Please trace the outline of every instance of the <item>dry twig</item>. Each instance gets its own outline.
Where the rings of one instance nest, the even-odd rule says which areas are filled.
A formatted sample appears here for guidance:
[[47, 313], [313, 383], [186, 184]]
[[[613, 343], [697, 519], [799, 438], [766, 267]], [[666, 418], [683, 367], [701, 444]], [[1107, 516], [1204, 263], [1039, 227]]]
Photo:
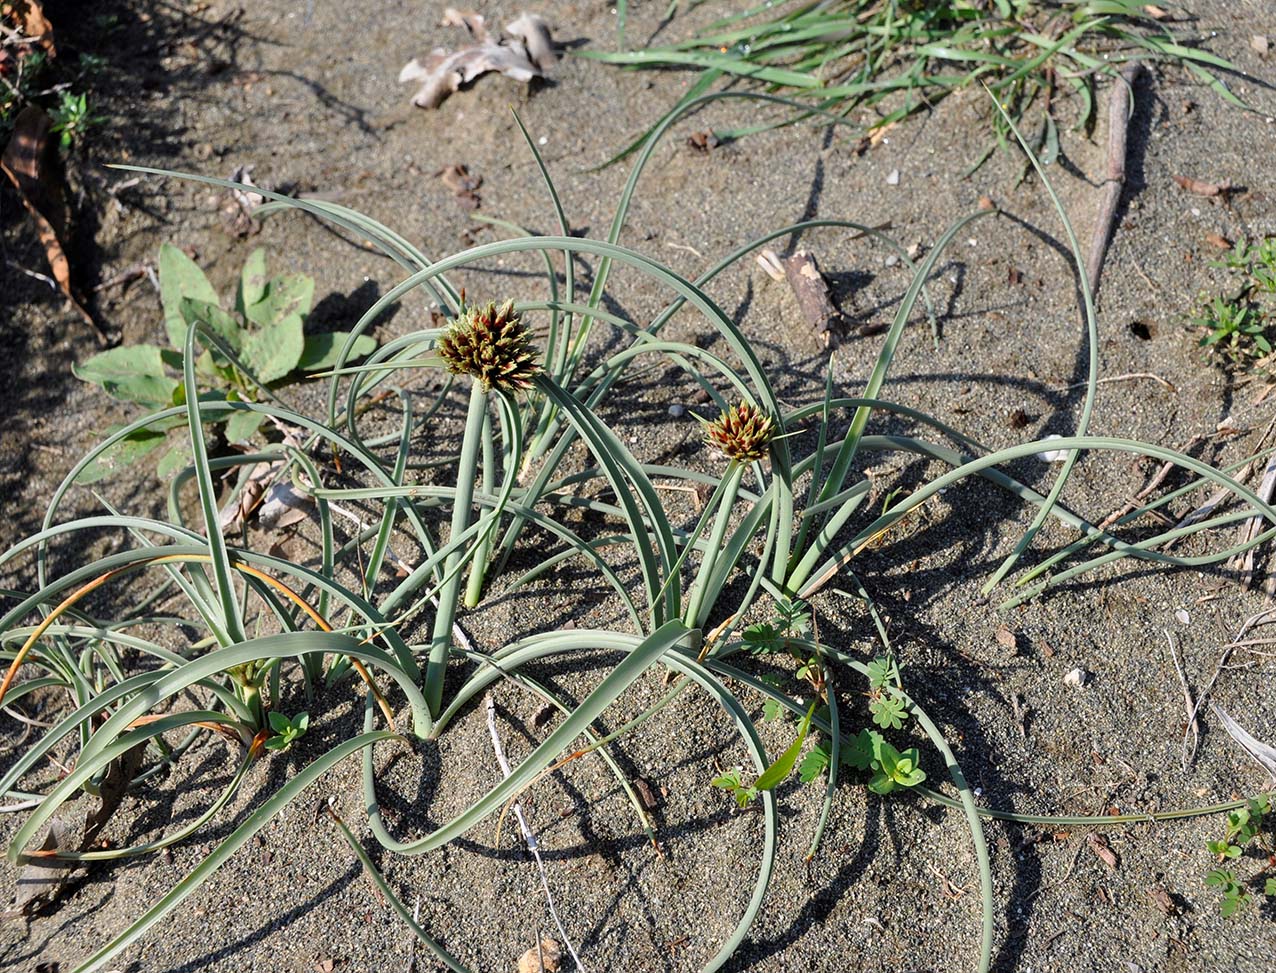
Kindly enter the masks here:
[[[563, 943], [570, 954], [578, 970], [585, 973], [585, 968], [566, 933], [556, 909], [545, 866], [541, 857], [538, 842], [525, 817], [520, 802], [515, 799], [512, 809], [523, 835], [528, 848], [536, 862], [550, 915], [554, 922]], [[500, 741], [495, 720], [495, 705], [492, 697], [489, 693], [486, 700], [486, 717], [495, 756], [504, 776], [508, 778], [512, 772]]]
[[[1200, 739], [1200, 727], [1196, 715], [1196, 706], [1192, 698], [1185, 672], [1179, 660], [1174, 640], [1169, 630], [1165, 628], [1164, 633], [1166, 637], [1175, 669], [1182, 689], [1188, 719], [1184, 731], [1182, 746], [1182, 766], [1185, 773], [1194, 756]], [[1192, 741], [1189, 748], [1189, 735]]]
[[1120, 78], [1114, 83], [1109, 104], [1109, 132], [1107, 166], [1107, 175], [1086, 268], [1093, 295], [1097, 297], [1100, 275], [1110, 240], [1117, 210], [1126, 180], [1125, 169], [1128, 127], [1133, 107], [1133, 89], [1142, 67], [1140, 61], [1132, 61], [1121, 73]]

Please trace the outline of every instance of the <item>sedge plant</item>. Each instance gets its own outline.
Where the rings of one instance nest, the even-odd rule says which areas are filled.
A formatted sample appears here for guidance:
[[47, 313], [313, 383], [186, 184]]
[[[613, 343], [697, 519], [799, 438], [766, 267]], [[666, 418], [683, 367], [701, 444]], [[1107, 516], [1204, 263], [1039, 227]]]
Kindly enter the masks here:
[[[987, 818], [1095, 825], [1194, 813], [1201, 809], [1113, 818], [1031, 816], [979, 807], [939, 726], [903, 685], [907, 674], [854, 567], [857, 553], [939, 490], [974, 476], [1036, 508], [1037, 517], [992, 583], [1017, 568], [1047, 517], [1076, 529], [1082, 537], [1014, 577], [1023, 599], [1121, 557], [1188, 566], [1218, 562], [1276, 536], [1276, 527], [1216, 553], [1188, 556], [1161, 550], [1167, 542], [1258, 515], [1276, 525], [1276, 509], [1222, 471], [1163, 447], [1086, 434], [1098, 370], [1094, 355], [1080, 430], [1048, 448], [1133, 453], [1176, 463], [1193, 476], [1174, 496], [1205, 486], [1225, 489], [1239, 503], [1202, 521], [1127, 542], [1061, 504], [1070, 462], [1044, 494], [1006, 474], [1004, 465], [1047, 447], [1036, 441], [993, 452], [929, 415], [879, 398], [892, 362], [943, 249], [978, 213], [951, 227], [915, 270], [862, 396], [836, 395], [830, 373], [821, 401], [793, 409], [783, 407], [752, 344], [703, 286], [754, 247], [798, 229], [855, 225], [826, 219], [783, 228], [738, 250], [695, 281], [619, 242], [628, 202], [663, 125], [643, 147], [606, 241], [572, 237], [542, 163], [561, 228], [559, 236], [517, 235], [434, 260], [392, 230], [336, 203], [275, 197], [267, 207], [301, 209], [373, 241], [405, 274], [353, 327], [333, 359], [325, 414], [308, 417], [271, 398], [210, 397], [198, 363], [207, 355], [251, 375], [244, 353], [203, 317], [184, 322], [181, 399], [114, 431], [75, 465], [50, 500], [42, 529], [0, 556], [0, 565], [28, 567], [32, 590], [12, 593], [0, 624], [0, 657], [8, 661], [0, 703], [52, 688], [67, 694], [62, 717], [0, 777], [0, 793], [35, 803], [7, 849], [11, 862], [28, 860], [57, 811], [140, 751], [139, 782], [157, 774], [202, 732], [216, 732], [231, 745], [238, 770], [207, 811], [170, 834], [127, 848], [57, 848], [51, 856], [72, 862], [146, 854], [196, 834], [230, 801], [255, 760], [290, 745], [319, 716], [340, 672], [356, 672], [364, 706], [364, 727], [295, 771], [146, 912], [79, 966], [100, 969], [180, 905], [274, 816], [343, 758], [361, 755], [363, 800], [374, 842], [391, 855], [425, 855], [495, 816], [548, 772], [594, 753], [609, 765], [649, 836], [651, 824], [609, 748], [641, 728], [681, 691], [703, 691], [741, 739], [752, 765], [712, 781], [746, 802], [760, 800], [764, 824], [753, 891], [732, 932], [704, 963], [706, 972], [724, 967], [744, 939], [764, 899], [777, 854], [778, 796], [793, 776], [823, 787], [823, 809], [808, 851], [815, 855], [844, 769], [882, 795], [913, 794], [963, 811], [979, 868], [983, 922], [977, 970], [990, 965], [995, 899], [982, 821]], [[374, 748], [437, 738], [496, 682], [510, 683], [559, 709], [564, 718], [505, 779], [425, 836], [399, 837], [381, 813]], [[533, 632], [500, 647], [475, 647], [457, 635], [468, 610], [482, 612], [490, 586], [511, 590], [548, 575], [572, 559], [611, 586], [628, 627]], [[130, 435], [176, 421], [184, 428], [192, 460], [174, 479], [167, 520], [116, 512], [63, 521], [58, 514], [88, 468]], [[628, 390], [622, 379], [649, 363], [676, 368], [711, 398], [701, 459], [681, 468], [643, 459], [605, 419], [606, 404]], [[216, 473], [271, 462], [313, 506], [318, 556], [300, 564], [222, 537]], [[452, 277], [475, 264], [526, 253], [545, 263], [548, 298], [464, 302]], [[868, 512], [864, 457], [885, 453], [917, 455], [950, 468], [878, 515]], [[360, 339], [386, 308], [415, 291], [429, 295], [450, 321], [385, 341], [360, 364], [351, 364]], [[865, 660], [815, 629], [822, 598], [851, 597], [867, 605], [882, 649]], [[209, 456], [208, 428], [242, 413], [298, 432], [249, 455]], [[536, 661], [597, 659], [599, 652], [621, 655], [574, 706], [528, 673]], [[430, 481], [412, 478], [413, 429], [449, 408], [457, 384], [466, 401], [457, 446], [438, 445]], [[644, 327], [604, 308], [610, 269], [639, 273], [669, 301]], [[626, 690], [658, 667], [673, 676], [658, 702], [608, 735], [592, 728]], [[721, 341], [722, 353], [663, 337], [662, 325], [686, 307]], [[782, 749], [768, 754], [746, 699], [799, 721]], [[23, 789], [46, 755], [65, 751], [74, 758], [74, 772], [36, 792]], [[708, 498], [695, 518], [681, 519], [656, 483], [703, 488]], [[409, 911], [351, 830], [338, 821], [342, 835], [405, 922]], [[340, 538], [332, 510], [353, 500], [379, 506], [380, 517]], [[360, 421], [373, 397], [402, 404], [398, 432], [372, 432]], [[392, 544], [412, 543], [418, 562], [388, 586], [381, 578]], [[83, 541], [106, 531], [125, 548], [80, 564]], [[422, 370], [443, 379], [434, 401], [422, 402], [406, 391]], [[418, 920], [408, 924], [445, 966], [465, 968]], [[884, 413], [912, 423], [915, 435], [873, 434], [871, 422]], [[589, 296], [574, 294], [574, 261], [597, 263]], [[895, 745], [890, 736], [915, 724], [931, 749]], [[952, 781], [956, 798], [927, 787], [941, 767]], [[1028, 588], [1044, 569], [1071, 557], [1073, 564]], [[531, 526], [558, 546], [525, 543]], [[530, 556], [533, 565], [512, 578], [504, 570]], [[1083, 287], [1084, 309], [1094, 346], [1093, 310]], [[154, 593], [138, 597], [141, 577], [154, 577]], [[304, 715], [292, 699], [297, 686], [308, 697]], [[1170, 502], [1162, 496], [1131, 516]]]

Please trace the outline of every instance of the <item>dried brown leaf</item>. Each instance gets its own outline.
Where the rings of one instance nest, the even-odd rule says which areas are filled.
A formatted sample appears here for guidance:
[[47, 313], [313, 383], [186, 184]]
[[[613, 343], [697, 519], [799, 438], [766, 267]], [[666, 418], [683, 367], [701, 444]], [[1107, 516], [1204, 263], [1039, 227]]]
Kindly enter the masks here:
[[49, 161], [49, 132], [52, 120], [38, 106], [30, 105], [20, 113], [14, 123], [13, 132], [0, 160], [0, 166], [14, 185], [34, 223], [55, 281], [74, 308], [101, 338], [105, 337], [94, 319], [73, 292], [69, 264], [62, 241], [66, 228], [66, 217], [60, 182], [55, 177], [55, 168]]
[[1229, 182], [1215, 183], [1206, 182], [1189, 177], [1179, 176], [1174, 176], [1174, 181], [1182, 188], [1192, 194], [1210, 197], [1227, 194], [1233, 191], [1234, 187]]
[[[265, 197], [259, 193], [241, 189], [231, 189], [228, 193], [221, 212], [224, 227], [230, 235], [241, 238], [260, 233], [262, 222], [253, 216], [256, 209], [265, 203]], [[237, 166], [230, 174], [230, 181], [240, 183], [249, 187], [257, 186], [252, 179], [252, 166]]]
[[538, 15], [524, 12], [514, 21], [505, 27], [506, 32], [521, 41], [531, 61], [542, 71], [548, 73], [558, 61], [558, 56], [547, 21]]
[[281, 482], [271, 486], [257, 512], [259, 525], [264, 529], [281, 529], [303, 521], [309, 516], [313, 501], [311, 497], [298, 491], [291, 482]]
[[686, 141], [689, 147], [706, 154], [718, 146], [719, 142], [715, 135], [709, 131], [696, 131], [691, 134]]
[[1178, 908], [1172, 896], [1164, 887], [1157, 886], [1146, 890], [1149, 896], [1156, 907], [1167, 916], [1177, 914]]
[[52, 25], [43, 12], [41, 3], [36, 0], [9, 0], [0, 4], [0, 19], [16, 25], [25, 39], [35, 41], [52, 57], [57, 57]]
[[561, 948], [555, 940], [546, 937], [541, 939], [539, 947], [532, 947], [523, 954], [518, 961], [518, 973], [556, 973], [560, 969], [561, 959]]
[[221, 511], [219, 519], [223, 533], [234, 533], [241, 528], [255, 509], [262, 503], [269, 480], [282, 465], [282, 460], [271, 463], [257, 463], [251, 468], [237, 500], [227, 506]]
[[648, 781], [641, 777], [635, 777], [632, 782], [637, 793], [644, 810], [651, 811], [656, 810], [660, 802], [657, 793]]
[[1119, 858], [1111, 848], [1106, 837], [1096, 833], [1092, 833], [1087, 836], [1087, 842], [1094, 853], [1110, 869], [1115, 871], [1119, 863]]
[[1231, 250], [1233, 245], [1232, 242], [1220, 234], [1213, 232], [1207, 232], [1204, 238], [1207, 243], [1221, 250]]

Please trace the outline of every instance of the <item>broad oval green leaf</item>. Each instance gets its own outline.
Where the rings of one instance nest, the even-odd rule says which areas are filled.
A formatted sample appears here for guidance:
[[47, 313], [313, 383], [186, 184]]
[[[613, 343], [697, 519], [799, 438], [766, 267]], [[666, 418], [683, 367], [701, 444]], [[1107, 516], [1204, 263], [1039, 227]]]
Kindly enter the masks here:
[[161, 349], [157, 346], [144, 344], [113, 348], [95, 355], [82, 364], [72, 366], [73, 373], [80, 379], [100, 386], [114, 398], [158, 408], [171, 404], [177, 380], [166, 373]]
[[96, 482], [108, 476], [117, 470], [134, 466], [143, 457], [156, 449], [166, 441], [166, 433], [148, 429], [140, 429], [132, 432], [95, 457], [92, 462], [83, 468], [76, 477], [76, 482], [83, 484]]
[[[183, 297], [179, 303], [179, 310], [186, 326], [199, 322], [206, 325], [208, 329], [224, 340], [237, 352], [241, 347], [244, 333], [239, 320], [216, 303], [190, 297]], [[217, 361], [226, 361], [220, 356]]]
[[314, 279], [303, 274], [293, 273], [279, 276], [269, 282], [261, 299], [246, 306], [245, 313], [247, 318], [265, 328], [276, 325], [293, 316], [303, 317], [309, 313], [314, 291]]
[[264, 248], [257, 248], [248, 257], [242, 269], [236, 297], [236, 310], [242, 315], [246, 314], [247, 308], [259, 303], [265, 294], [267, 284], [266, 255]]
[[[306, 335], [301, 357], [296, 367], [304, 371], [317, 371], [330, 369], [337, 366], [342, 349], [350, 334], [349, 330]], [[377, 346], [377, 340], [367, 335], [360, 335], [355, 340], [347, 358], [349, 360], [365, 357], [373, 352]]]
[[304, 346], [303, 324], [300, 315], [293, 315], [253, 333], [245, 338], [242, 349], [242, 358], [260, 382], [267, 384], [282, 379], [296, 368], [301, 358]]
[[218, 304], [218, 296], [207, 278], [197, 264], [180, 249], [166, 242], [161, 248], [158, 263], [158, 270], [166, 330], [170, 340], [177, 349], [183, 347], [188, 324], [181, 313], [182, 298], [190, 298], [214, 304]]
[[242, 443], [251, 439], [258, 429], [265, 418], [261, 413], [246, 411], [244, 412], [232, 412], [226, 422], [225, 433], [227, 441], [231, 443]]

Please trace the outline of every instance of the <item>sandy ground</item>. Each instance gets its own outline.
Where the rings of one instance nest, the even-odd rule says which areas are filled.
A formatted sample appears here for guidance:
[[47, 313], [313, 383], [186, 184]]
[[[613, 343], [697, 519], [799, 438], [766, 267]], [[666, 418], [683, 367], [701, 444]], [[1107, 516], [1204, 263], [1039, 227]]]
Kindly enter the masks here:
[[[513, 103], [542, 149], [575, 229], [604, 237], [627, 167], [592, 170], [686, 90], [683, 72], [624, 73], [570, 56], [538, 91], [488, 77], [432, 113], [413, 109], [395, 78], [402, 63], [447, 40], [435, 4], [383, 3], [370, 10], [315, 3], [106, 4], [120, 18], [113, 33], [55, 2], [47, 10], [73, 46], [106, 53], [105, 127], [71, 163], [79, 230], [73, 257], [89, 287], [153, 255], [164, 239], [190, 246], [224, 292], [252, 246], [269, 246], [274, 265], [315, 275], [324, 324], [348, 323], [398, 279], [393, 266], [302, 216], [275, 216], [249, 241], [223, 229], [220, 194], [177, 181], [132, 184], [99, 164], [125, 160], [222, 176], [246, 164], [259, 184], [322, 193], [379, 218], [439, 255], [493, 238], [434, 173], [452, 163], [483, 176], [481, 212], [551, 233], [554, 213], [508, 109]], [[1019, 812], [1085, 814], [1200, 806], [1256, 792], [1266, 780], [1210, 717], [1194, 764], [1181, 768], [1182, 698], [1166, 642], [1175, 640], [1194, 688], [1206, 682], [1232, 632], [1263, 603], [1220, 570], [1166, 572], [1118, 566], [1003, 617], [978, 592], [1028, 522], [1028, 514], [984, 484], [949, 491], [910, 538], [865, 555], [858, 572], [887, 615], [909, 688], [945, 731], [982, 801]], [[701, 154], [685, 144], [688, 133], [738, 121], [745, 108], [728, 102], [685, 122], [654, 153], [621, 240], [692, 277], [734, 248], [777, 226], [818, 215], [883, 225], [904, 245], [929, 245], [987, 194], [1007, 215], [978, 221], [947, 252], [931, 286], [944, 333], [936, 350], [922, 320], [905, 334], [886, 396], [937, 416], [993, 448], [1076, 428], [1087, 350], [1066, 243], [1042, 187], [1000, 152], [969, 179], [960, 175], [984, 148], [981, 95], [970, 92], [901, 127], [863, 157], [821, 131], [788, 128]], [[1130, 183], [1103, 279], [1099, 353], [1103, 375], [1156, 374], [1101, 386], [1092, 431], [1177, 447], [1202, 434], [1196, 455], [1225, 464], [1252, 450], [1273, 409], [1202, 360], [1185, 323], [1198, 292], [1220, 285], [1207, 237], [1276, 234], [1272, 119], [1230, 109], [1175, 69], [1142, 81], [1131, 128]], [[587, 761], [539, 786], [529, 806], [564, 922], [589, 969], [698, 970], [737, 921], [755, 878], [762, 821], [708, 786], [715, 769], [745, 762], [744, 750], [706, 699], [689, 693], [617, 749], [626, 772], [660, 785], [659, 827], [668, 857], [656, 856], [601, 762]], [[803, 860], [822, 794], [794, 783], [781, 789], [781, 849], [768, 900], [733, 970], [952, 970], [973, 967], [979, 936], [978, 880], [962, 815], [842, 785], [820, 855]], [[1218, 817], [1106, 830], [1116, 867], [1095, 855], [1083, 830], [989, 824], [996, 894], [996, 970], [1271, 970], [1276, 943], [1272, 906], [1224, 922], [1203, 882]], [[334, 770], [113, 968], [143, 971], [410, 969], [413, 943], [315, 805], [329, 798], [366, 841], [355, 761]], [[0, 393], [5, 543], [38, 525], [47, 493], [104, 427], [129, 413], [68, 372], [95, 344], [58, 299], [11, 266], [40, 267], [39, 248], [6, 187], [0, 221], [6, 259], [0, 321], [12, 377]], [[321, 698], [322, 715], [304, 745], [258, 766], [230, 810], [171, 855], [92, 869], [54, 910], [0, 931], [0, 968], [68, 970], [136, 917], [299, 765], [356, 726], [361, 707], [346, 683]], [[393, 884], [450, 949], [479, 971], [507, 970], [549, 924], [534, 864], [491, 824], [433, 856], [377, 859]], [[491, 786], [498, 772], [479, 706], [441, 740], [384, 762], [381, 786], [400, 833], [424, 833]], [[783, 287], [745, 261], [710, 289], [758, 347], [785, 402], [811, 401], [821, 392], [826, 354]], [[578, 626], [623, 625], [617, 606], [570, 576], [495, 597], [462, 622], [484, 648], [571, 618]], [[804, 235], [858, 322], [887, 322], [908, 279], [883, 248], [840, 230]], [[158, 786], [132, 795], [116, 823], [118, 839], [155, 836], [206, 804], [232, 767], [223, 746], [206, 744]], [[692, 421], [667, 414], [690, 390], [661, 383], [629, 386], [606, 416], [649, 457], [685, 452]], [[1276, 30], [1270, 4], [1197, 3], [1212, 48], [1258, 79], [1273, 75], [1247, 38]], [[1103, 118], [1092, 140], [1071, 135], [1051, 176], [1084, 241], [1097, 206], [1106, 135]], [[1248, 653], [1223, 675], [1213, 697], [1269, 743], [1276, 710], [1270, 654]], [[1143, 486], [1150, 469], [1120, 456], [1085, 460], [1065, 497], [1073, 508], [1100, 517]], [[98, 294], [97, 311], [129, 341], [162, 340], [158, 297], [145, 281]], [[543, 10], [560, 38], [609, 46], [615, 17], [604, 4], [550, 3]], [[870, 620], [831, 592], [816, 604], [826, 639], [863, 657], [873, 654]], [[544, 292], [533, 263], [479, 267], [459, 280], [474, 297]], [[496, 694], [511, 758], [526, 753], [547, 730], [533, 725], [536, 702], [504, 690]], [[848, 340], [833, 365], [838, 391], [856, 395], [872, 367], [880, 337]], [[656, 312], [665, 299], [634, 275], [617, 274], [609, 300], [636, 321]], [[145, 511], [158, 505], [154, 479], [142, 470], [105, 486], [112, 501]], [[541, 672], [577, 699], [601, 676], [601, 666], [562, 665]], [[1188, 195], [1173, 181], [1178, 174], [1247, 187], [1229, 200]], [[658, 696], [656, 677], [638, 683], [607, 718], [614, 727]], [[913, 485], [937, 470], [874, 456], [884, 483]], [[429, 322], [418, 301], [382, 325], [382, 338]], [[1247, 78], [1234, 89], [1270, 113], [1276, 94]], [[641, 5], [630, 36], [650, 34], [660, 11]], [[763, 726], [768, 748], [783, 748], [793, 724]], [[865, 720], [856, 686], [843, 675], [844, 706]], [[1080, 665], [1092, 676], [1080, 690], [1063, 686], [1063, 674]], [[1025, 461], [1014, 472], [1040, 485], [1048, 468]], [[1049, 527], [1036, 546], [1044, 552], [1071, 538]], [[1019, 635], [1013, 650], [995, 638], [1003, 624]], [[682, 338], [698, 335], [690, 318], [671, 325]], [[1226, 417], [1244, 435], [1214, 436]], [[497, 20], [516, 10], [481, 4]]]

